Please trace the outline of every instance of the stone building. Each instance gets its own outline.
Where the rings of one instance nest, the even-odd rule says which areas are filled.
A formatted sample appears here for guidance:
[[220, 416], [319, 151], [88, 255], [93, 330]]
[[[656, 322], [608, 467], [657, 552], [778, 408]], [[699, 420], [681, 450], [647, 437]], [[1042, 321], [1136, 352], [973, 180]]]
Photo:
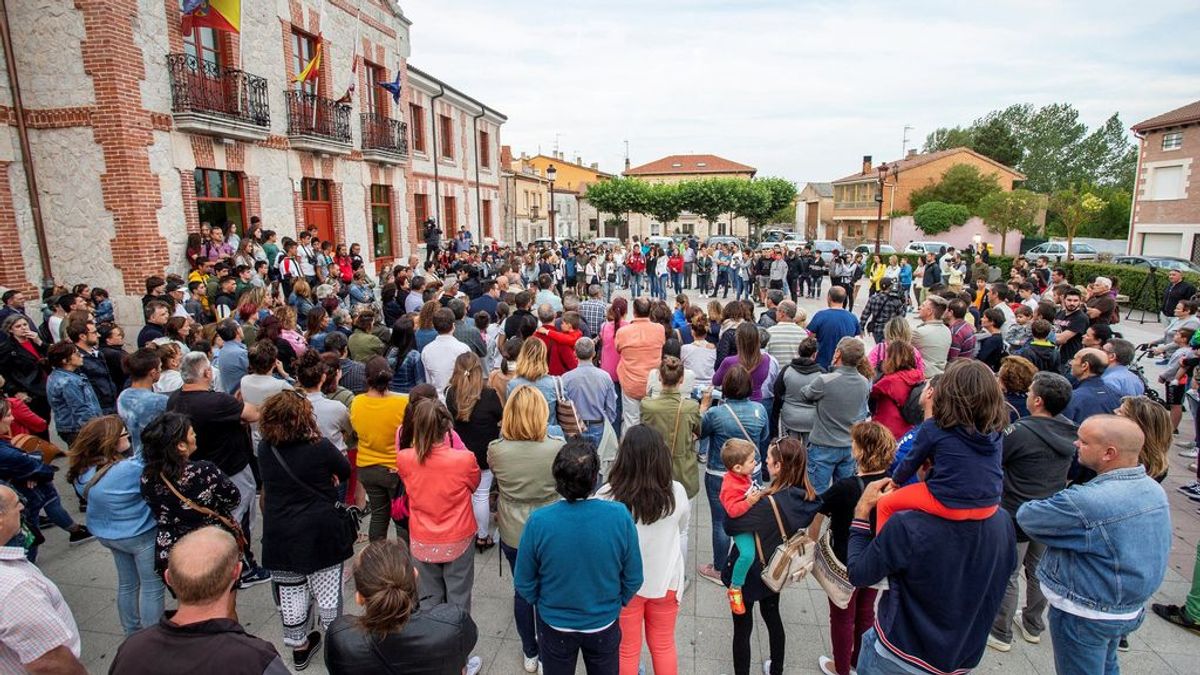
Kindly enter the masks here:
[[503, 146], [501, 153], [502, 172], [501, 181], [501, 199], [503, 218], [503, 234], [500, 239], [509, 243], [528, 244], [536, 239], [550, 237], [549, 218], [550, 201], [549, 179], [540, 174], [536, 168], [524, 159], [513, 159], [510, 146]]
[[1155, 255], [1182, 257], [1195, 261], [1200, 260], [1200, 189], [1192, 189], [1191, 178], [1195, 164], [1200, 155], [1200, 100], [1159, 115], [1134, 125], [1132, 129], [1139, 140], [1138, 167], [1134, 190], [1128, 254]]
[[[139, 325], [146, 275], [185, 271], [186, 237], [204, 222], [229, 224], [240, 231], [255, 214], [281, 238], [314, 224], [325, 239], [358, 244], [373, 270], [420, 247], [418, 221], [430, 216], [485, 232], [499, 220], [497, 152], [503, 115], [409, 65], [411, 24], [394, 0], [289, 0], [269, 3], [243, 2], [239, 34], [199, 27], [183, 33], [179, 0], [31, 0], [6, 3], [15, 57], [16, 83], [0, 68], [0, 263], [0, 285], [31, 290], [50, 278], [61, 283], [83, 282], [110, 290], [122, 324]], [[315, 52], [320, 35], [323, 54], [316, 82], [293, 82]], [[398, 81], [403, 89], [399, 102], [377, 83]], [[26, 179], [30, 165], [37, 185]]]
[[[757, 172], [755, 168], [709, 154], [699, 155], [670, 155], [642, 165], [625, 169], [622, 175], [638, 178], [650, 183], [676, 183], [689, 180], [699, 180], [715, 178], [731, 178], [751, 180]], [[733, 218], [728, 217], [720, 218], [716, 224], [706, 222], [697, 214], [684, 212], [672, 223], [658, 223], [645, 214], [632, 214], [628, 226], [628, 233], [606, 233], [606, 236], [638, 236], [642, 237], [679, 234], [695, 234], [703, 240], [715, 235], [750, 236], [749, 220], [741, 217]]]
[[[808, 182], [798, 194], [796, 208], [798, 231], [803, 233], [806, 239], [835, 238], [833, 219], [833, 187], [831, 183], [815, 182]], [[827, 237], [827, 233], [834, 236]]]

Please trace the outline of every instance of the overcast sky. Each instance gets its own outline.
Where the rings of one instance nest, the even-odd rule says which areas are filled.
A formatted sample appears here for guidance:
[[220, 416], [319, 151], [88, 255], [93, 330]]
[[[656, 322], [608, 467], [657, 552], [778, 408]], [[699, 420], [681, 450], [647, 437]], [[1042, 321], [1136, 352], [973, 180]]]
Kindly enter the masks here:
[[832, 180], [857, 170], [862, 155], [874, 155], [876, 163], [900, 157], [905, 124], [910, 126], [908, 147], [918, 146], [935, 127], [968, 123], [994, 109], [1021, 102], [1074, 104], [1090, 128], [1117, 111], [1126, 126], [1200, 98], [1200, 4], [1193, 0], [1057, 2], [1049, 0], [998, 0], [994, 2], [816, 2], [753, 0], [630, 0], [535, 2], [524, 0], [401, 0], [412, 25], [412, 63], [509, 116], [500, 136], [516, 153], [559, 150], [614, 173], [622, 170], [626, 139], [633, 166], [675, 153], [711, 153], [757, 167], [760, 176], [776, 174], [799, 182]]

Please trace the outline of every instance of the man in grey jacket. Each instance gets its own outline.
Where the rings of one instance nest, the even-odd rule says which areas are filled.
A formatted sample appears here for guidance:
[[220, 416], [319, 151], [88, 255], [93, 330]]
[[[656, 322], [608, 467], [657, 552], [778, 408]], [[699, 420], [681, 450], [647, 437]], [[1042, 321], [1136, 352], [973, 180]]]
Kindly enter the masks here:
[[[1001, 506], [1014, 517], [1020, 506], [1029, 500], [1046, 498], [1064, 489], [1075, 452], [1074, 442], [1077, 438], [1077, 425], [1061, 414], [1071, 399], [1073, 389], [1064, 376], [1044, 371], [1036, 374], [1029, 389], [1026, 401], [1030, 414], [1005, 429], [1003, 444], [1003, 487]], [[1002, 652], [1010, 651], [1014, 625], [1027, 642], [1038, 644], [1045, 629], [1044, 616], [1047, 604], [1035, 572], [1045, 549], [1045, 543], [1033, 541], [1017, 526], [1016, 530], [1018, 567], [1013, 571], [988, 639], [988, 646]], [[1018, 600], [1018, 579], [1023, 566], [1027, 586], [1024, 610], [1015, 612]]]
[[833, 357], [831, 371], [813, 380], [801, 390], [801, 397], [816, 404], [814, 425], [809, 438], [807, 472], [813, 489], [821, 493], [837, 480], [853, 476], [857, 467], [851, 453], [850, 427], [857, 421], [866, 417], [870, 382], [856, 369], [865, 356], [864, 343], [856, 337], [843, 337], [838, 344]]

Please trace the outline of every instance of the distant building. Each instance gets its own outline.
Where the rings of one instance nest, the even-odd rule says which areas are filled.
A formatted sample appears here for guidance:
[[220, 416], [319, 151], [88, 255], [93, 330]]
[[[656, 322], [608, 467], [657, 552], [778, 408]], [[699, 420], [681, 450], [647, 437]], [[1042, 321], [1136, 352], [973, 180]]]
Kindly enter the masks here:
[[549, 237], [549, 180], [538, 173], [535, 167], [521, 159], [513, 159], [510, 146], [502, 146], [501, 151], [501, 206], [503, 217], [503, 228], [498, 238], [505, 242], [527, 244], [538, 238]]
[[864, 156], [860, 172], [833, 181], [833, 228], [827, 229], [825, 238], [838, 240], [848, 244], [863, 241], [875, 241], [877, 224], [882, 226], [881, 240], [900, 248], [908, 242], [892, 240], [889, 213], [911, 212], [910, 195], [915, 190], [937, 182], [948, 169], [961, 163], [977, 167], [983, 175], [996, 173], [1001, 190], [1011, 191], [1014, 182], [1026, 179], [1023, 174], [968, 148], [961, 147], [931, 153], [919, 154], [914, 149], [903, 159], [887, 163], [883, 193], [882, 223], [878, 220], [880, 167], [873, 166], [871, 156]]
[[1136, 124], [1132, 128], [1140, 143], [1137, 176], [1133, 193], [1131, 232], [1128, 243], [1128, 252], [1134, 254], [1176, 256], [1200, 262], [1200, 190], [1191, 185], [1194, 163], [1200, 155], [1200, 100]]
[[612, 178], [613, 174], [601, 171], [596, 163], [585, 164], [583, 158], [576, 156], [573, 162], [567, 160], [562, 152], [549, 155], [539, 154], [528, 157], [523, 154], [519, 159], [525, 166], [531, 167], [539, 176], [546, 176], [549, 168], [554, 166], [556, 174], [554, 185], [554, 215], [556, 235], [559, 239], [586, 240], [599, 235], [599, 221], [597, 212], [583, 197], [589, 185]]
[[[689, 180], [720, 178], [732, 178], [750, 180], [756, 175], [758, 169], [710, 154], [698, 155], [671, 155], [624, 171], [623, 176], [639, 178], [650, 183], [676, 183]], [[673, 222], [664, 224], [653, 221], [651, 217], [641, 214], [632, 214], [626, 235], [606, 226], [605, 236], [650, 236], [680, 234], [697, 234], [702, 240], [714, 235], [731, 235], [749, 238], [750, 228], [747, 219], [722, 216], [715, 225], [706, 221], [698, 214], [684, 212]]]
[[832, 183], [808, 182], [798, 194], [796, 211], [798, 231], [803, 233], [806, 239], [812, 239], [835, 238], [826, 235], [837, 234], [830, 229], [834, 227], [833, 215], [834, 209], [833, 188]]

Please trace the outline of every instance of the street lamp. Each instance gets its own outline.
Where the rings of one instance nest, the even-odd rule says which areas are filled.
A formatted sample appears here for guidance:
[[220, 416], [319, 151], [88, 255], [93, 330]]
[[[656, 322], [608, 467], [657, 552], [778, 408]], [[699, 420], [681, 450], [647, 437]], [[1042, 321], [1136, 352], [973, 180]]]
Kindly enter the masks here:
[[889, 169], [888, 165], [885, 163], [878, 167], [878, 176], [879, 186], [875, 199], [878, 205], [878, 212], [874, 254], [880, 255], [882, 229], [883, 205], [884, 199], [883, 195], [886, 177]]
[[554, 184], [557, 173], [555, 166], [550, 164], [545, 172], [550, 184], [549, 224], [550, 238], [553, 244], [557, 243], [555, 233], [555, 211], [556, 213], [554, 198]]

